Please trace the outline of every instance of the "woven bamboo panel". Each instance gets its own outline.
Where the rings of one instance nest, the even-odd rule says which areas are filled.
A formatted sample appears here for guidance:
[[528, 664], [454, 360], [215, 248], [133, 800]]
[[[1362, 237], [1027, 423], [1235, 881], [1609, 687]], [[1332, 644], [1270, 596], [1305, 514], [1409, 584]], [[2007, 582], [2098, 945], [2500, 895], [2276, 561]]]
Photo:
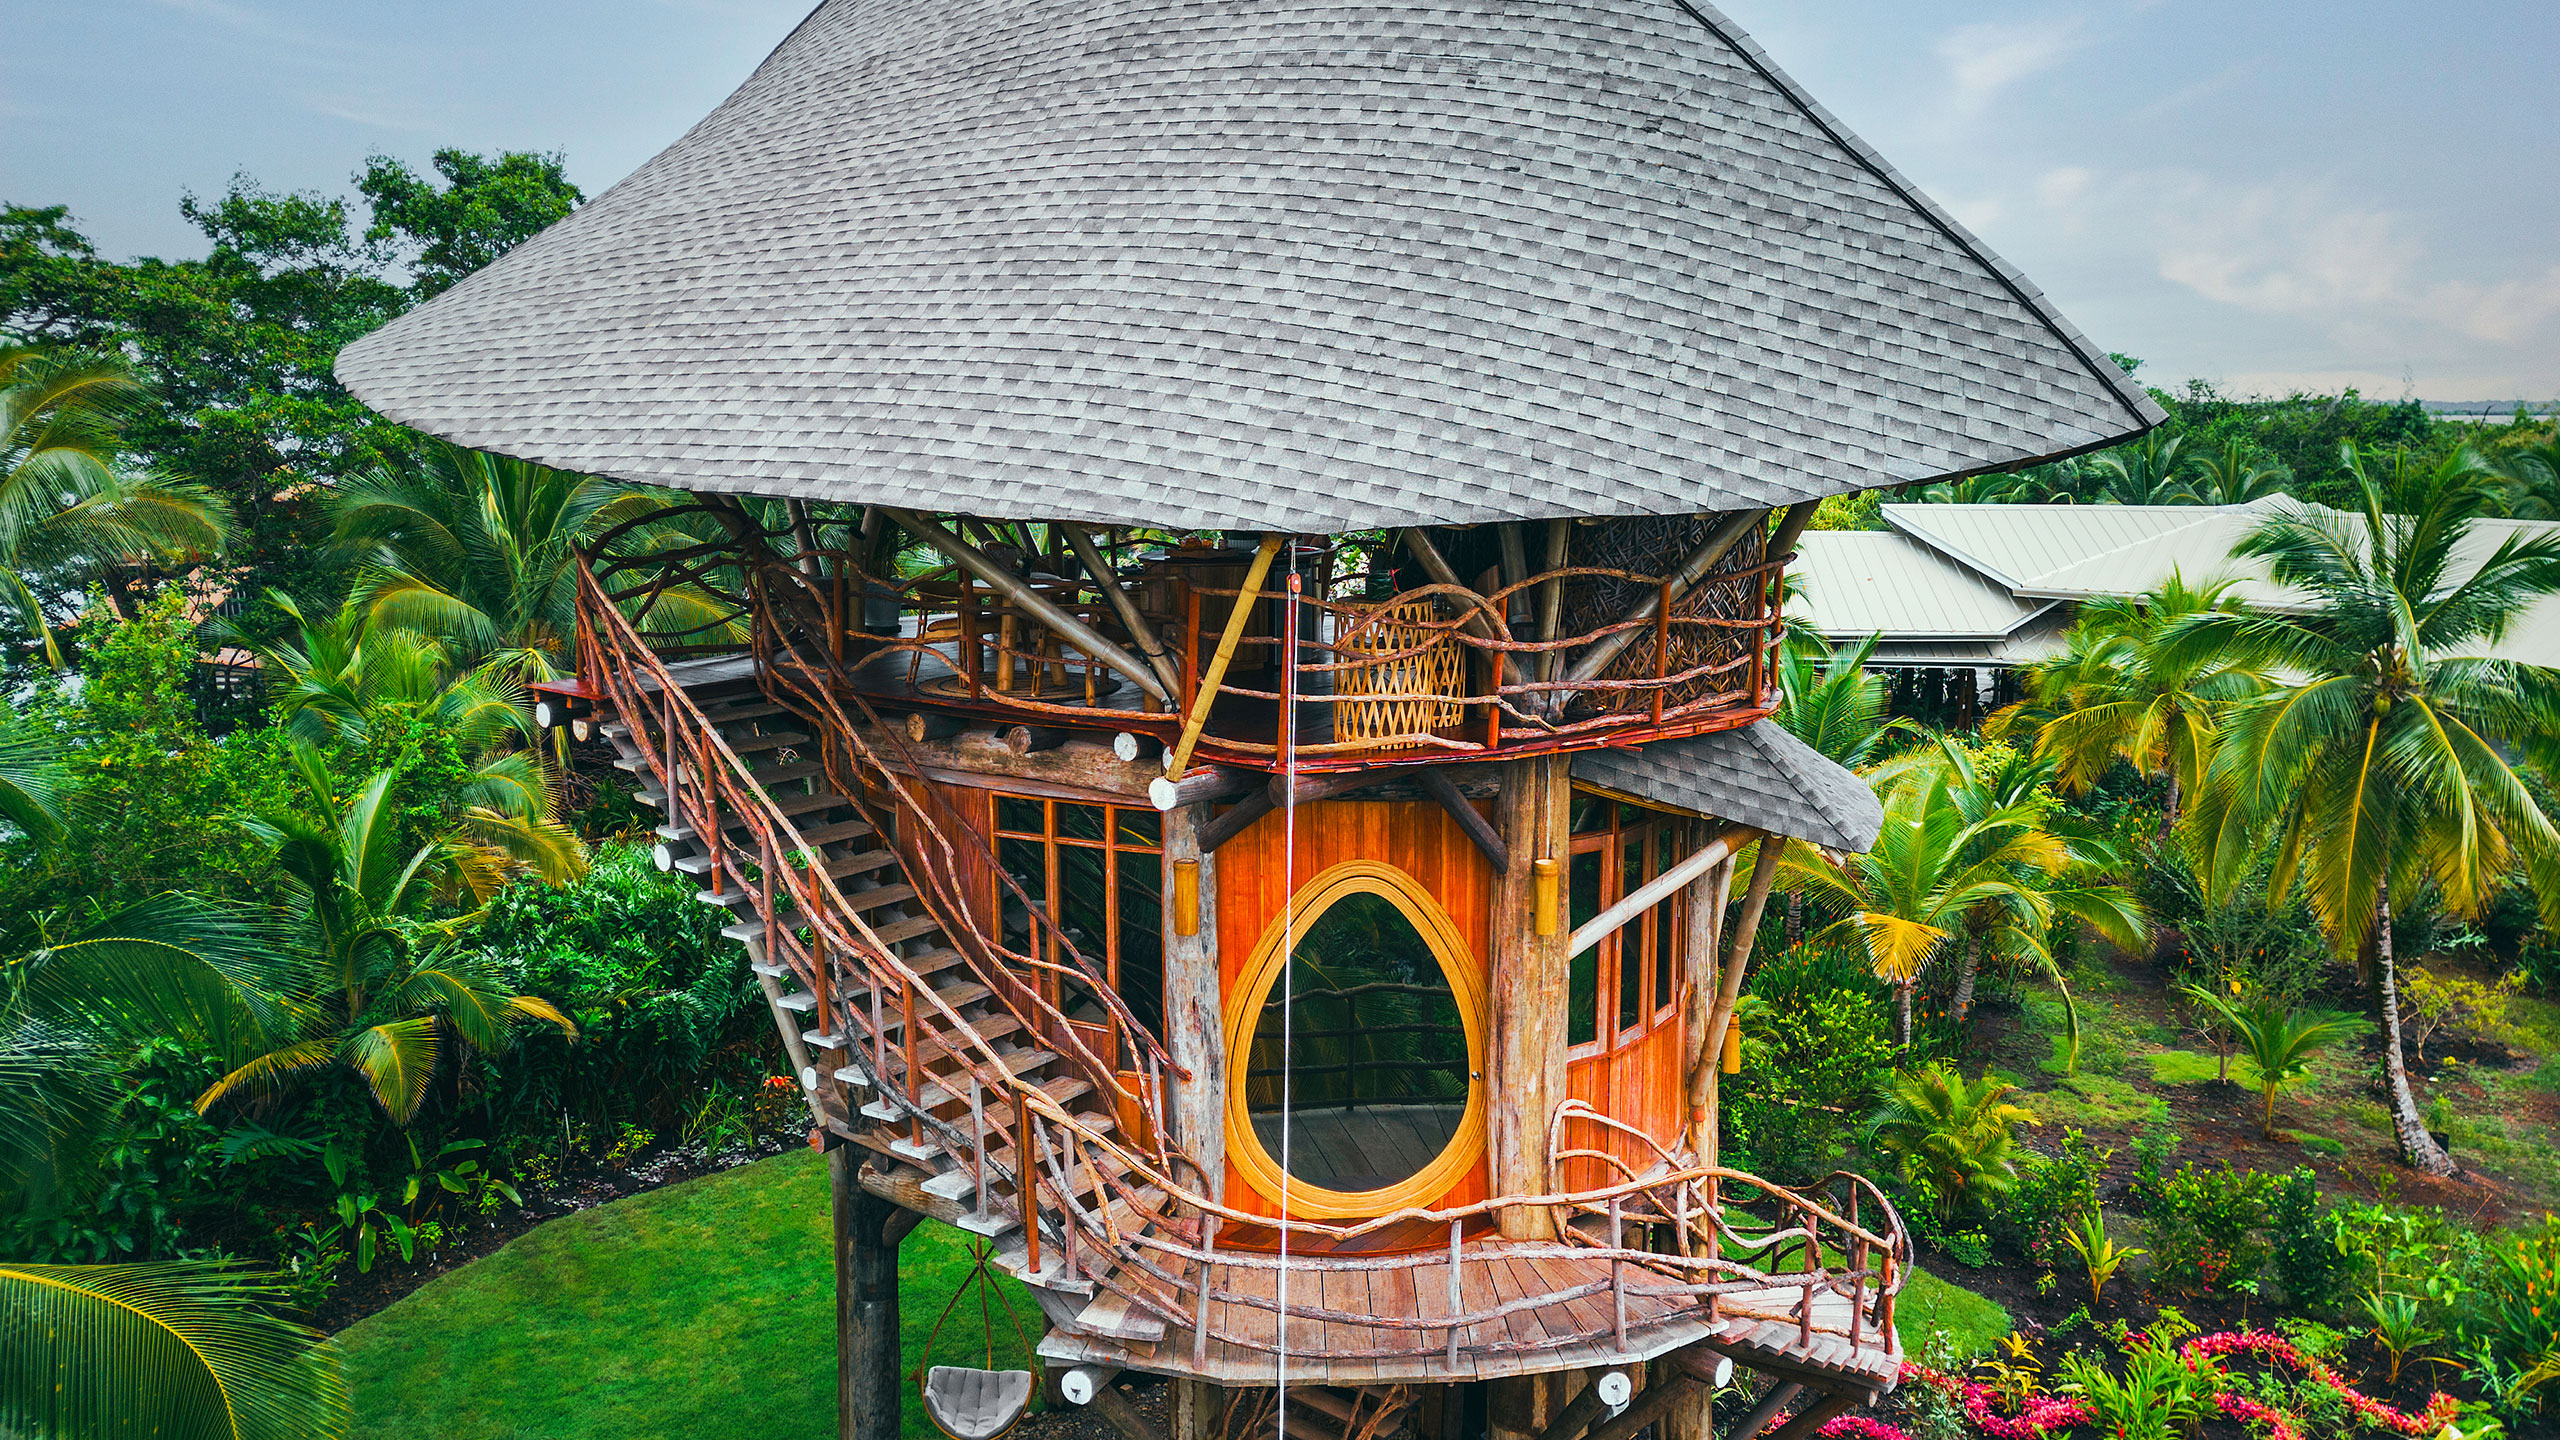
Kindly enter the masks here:
[[1451, 631], [1431, 624], [1439, 617], [1428, 599], [1395, 604], [1374, 620], [1345, 617], [1346, 639], [1337, 646], [1339, 660], [1348, 662], [1368, 653], [1392, 657], [1336, 672], [1334, 724], [1336, 742], [1390, 740], [1456, 728], [1463, 715], [1464, 656]]
[[[1660, 575], [1700, 544], [1719, 516], [1680, 517], [1633, 517], [1574, 527], [1571, 564]], [[1759, 566], [1764, 554], [1766, 534], [1755, 527], [1722, 555], [1702, 582], [1672, 606], [1673, 617], [1751, 618], [1760, 609], [1753, 587], [1718, 583], [1718, 577]], [[1586, 577], [1567, 583], [1562, 634], [1585, 634], [1617, 620], [1651, 588], [1605, 577]], [[1747, 654], [1755, 632], [1676, 624], [1671, 629], [1666, 671], [1677, 674], [1704, 664], [1725, 662]], [[1640, 689], [1582, 692], [1575, 697], [1570, 713], [1582, 715], [1651, 708], [1655, 691]], [[1654, 638], [1640, 634], [1597, 679], [1626, 681], [1655, 674]], [[1731, 678], [1709, 676], [1668, 688], [1663, 702], [1676, 706], [1737, 683]]]

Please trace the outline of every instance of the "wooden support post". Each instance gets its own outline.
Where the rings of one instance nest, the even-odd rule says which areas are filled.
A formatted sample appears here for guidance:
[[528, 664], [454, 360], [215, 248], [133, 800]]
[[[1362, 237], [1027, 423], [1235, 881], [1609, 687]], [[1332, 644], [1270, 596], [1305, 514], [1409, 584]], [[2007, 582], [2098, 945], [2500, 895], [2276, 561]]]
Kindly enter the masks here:
[[861, 1149], [846, 1144], [828, 1152], [835, 1253], [839, 1369], [838, 1382], [838, 1440], [896, 1440], [904, 1395], [900, 1359], [898, 1248], [917, 1216], [865, 1190], [858, 1181]]
[[[1683, 920], [1684, 1020], [1688, 1061], [1685, 1077], [1692, 1086], [1689, 1142], [1691, 1151], [1706, 1163], [1715, 1164], [1718, 1155], [1716, 1057], [1705, 1050], [1706, 1034], [1719, 988], [1719, 955], [1725, 909], [1734, 865], [1730, 857], [1688, 884]], [[1703, 840], [1712, 822], [1694, 821], [1690, 823], [1691, 844]], [[1703, 1073], [1706, 1083], [1703, 1097], [1695, 1094], [1696, 1079]]]
[[[1197, 803], [1163, 813], [1162, 856], [1170, 878], [1181, 864], [1195, 866], [1196, 882], [1163, 884], [1165, 913], [1162, 917], [1165, 1033], [1169, 1057], [1192, 1078], [1172, 1081], [1168, 1117], [1176, 1142], [1202, 1166], [1205, 1191], [1214, 1198], [1223, 1194], [1226, 1065], [1217, 934], [1217, 876], [1215, 855], [1204, 850], [1199, 837], [1209, 818], [1209, 806]], [[1175, 907], [1184, 889], [1196, 893], [1196, 914], [1180, 915]]]
[[1782, 1427], [1770, 1435], [1769, 1440], [1808, 1440], [1832, 1419], [1852, 1408], [1859, 1401], [1853, 1396], [1832, 1394], [1821, 1397], [1799, 1412]]
[[1803, 1385], [1794, 1381], [1781, 1381], [1761, 1398], [1728, 1435], [1727, 1440], [1752, 1440], [1790, 1403], [1803, 1391]]
[[1724, 948], [1714, 1008], [1710, 1012], [1696, 1067], [1690, 1077], [1692, 1114], [1706, 1110], [1705, 1127], [1710, 1136], [1714, 1133], [1714, 1116], [1709, 1102], [1724, 1041], [1746, 974], [1753, 941], [1775, 877], [1779, 857], [1787, 841], [1785, 836], [1767, 834], [1760, 840], [1743, 905]]
[[[1490, 1108], [1488, 1139], [1491, 1191], [1496, 1195], [1546, 1192], [1552, 1188], [1546, 1157], [1548, 1119], [1565, 1096], [1567, 960], [1563, 934], [1536, 934], [1533, 865], [1538, 858], [1564, 859], [1569, 849], [1570, 781], [1567, 757], [1546, 754], [1504, 764], [1497, 817], [1508, 862], [1495, 911], [1490, 977], [1491, 1007], [1487, 1088], [1504, 1101]], [[1504, 1238], [1553, 1239], [1551, 1212], [1542, 1206], [1502, 1210], [1496, 1220]]]
[[1226, 1390], [1205, 1381], [1177, 1378], [1168, 1383], [1169, 1440], [1218, 1440], [1227, 1398]]

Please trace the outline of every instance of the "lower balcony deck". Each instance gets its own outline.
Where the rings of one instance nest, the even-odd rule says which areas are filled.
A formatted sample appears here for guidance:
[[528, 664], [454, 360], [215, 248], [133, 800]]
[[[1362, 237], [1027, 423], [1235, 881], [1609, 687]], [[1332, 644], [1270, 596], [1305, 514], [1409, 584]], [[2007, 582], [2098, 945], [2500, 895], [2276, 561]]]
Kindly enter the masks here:
[[[1700, 1344], [1751, 1368], [1806, 1377], [1835, 1388], [1891, 1389], [1902, 1359], [1895, 1335], [1870, 1317], [1853, 1343], [1849, 1296], [1816, 1292], [1811, 1336], [1802, 1335], [1796, 1287], [1719, 1295], [1713, 1312], [1696, 1297], [1644, 1294], [1664, 1278], [1624, 1266], [1626, 1318], [1620, 1342], [1608, 1261], [1557, 1255], [1552, 1244], [1505, 1241], [1485, 1235], [1461, 1246], [1459, 1313], [1508, 1312], [1461, 1330], [1453, 1359], [1445, 1321], [1451, 1313], [1445, 1255], [1404, 1269], [1359, 1269], [1313, 1266], [1289, 1271], [1286, 1374], [1291, 1382], [1343, 1385], [1438, 1384], [1632, 1364]], [[1197, 1348], [1188, 1328], [1116, 1337], [1070, 1325], [1053, 1328], [1038, 1350], [1053, 1365], [1088, 1364], [1201, 1379], [1224, 1386], [1268, 1386], [1281, 1371], [1282, 1339], [1277, 1268], [1220, 1265], [1215, 1288], [1238, 1297], [1210, 1302], [1208, 1345]], [[1317, 1312], [1372, 1317], [1368, 1325], [1327, 1320]]]

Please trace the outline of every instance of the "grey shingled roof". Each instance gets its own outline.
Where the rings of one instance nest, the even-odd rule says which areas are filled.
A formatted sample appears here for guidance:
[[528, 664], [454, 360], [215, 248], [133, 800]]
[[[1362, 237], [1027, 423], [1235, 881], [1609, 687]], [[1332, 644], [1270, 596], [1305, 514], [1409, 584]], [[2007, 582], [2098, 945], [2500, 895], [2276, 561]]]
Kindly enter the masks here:
[[1720, 13], [1676, 0], [828, 0], [702, 123], [608, 192], [430, 303], [343, 350], [339, 377], [387, 416], [467, 445], [635, 481], [1022, 517], [1317, 532], [1386, 524], [1726, 510], [1996, 467], [2104, 444], [2156, 423], [2157, 408], [2032, 289], [1808, 98]]
[[1863, 851], [1871, 846], [1882, 825], [1882, 809], [1867, 782], [1818, 753], [1771, 720], [1687, 739], [1649, 743], [1637, 751], [1599, 750], [1576, 753], [1571, 762], [1572, 779], [1648, 803], [1715, 817], [1838, 850]]

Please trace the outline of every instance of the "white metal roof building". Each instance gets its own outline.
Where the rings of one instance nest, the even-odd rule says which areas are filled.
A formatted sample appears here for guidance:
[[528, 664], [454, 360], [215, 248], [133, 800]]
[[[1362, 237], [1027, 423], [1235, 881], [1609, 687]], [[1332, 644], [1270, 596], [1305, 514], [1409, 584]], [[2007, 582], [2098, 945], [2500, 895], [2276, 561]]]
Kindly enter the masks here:
[[[2179, 574], [2191, 583], [2233, 578], [2238, 599], [2271, 609], [2287, 609], [2297, 598], [2266, 578], [2262, 561], [2233, 559], [2232, 549], [2255, 525], [2283, 508], [2320, 509], [2283, 495], [2234, 506], [2164, 506], [1977, 504], [1887, 504], [1880, 509], [1888, 532], [1809, 531], [1798, 542], [1801, 591], [1790, 614], [1836, 644], [1881, 636], [1872, 663], [1885, 666], [2002, 669], [2057, 655], [2080, 601], [2139, 595]], [[2534, 664], [2560, 667], [2560, 599], [2545, 600], [2514, 629], [2495, 653]], [[2461, 553], [2475, 565], [2515, 532], [2560, 529], [2547, 522], [2477, 521]]]

